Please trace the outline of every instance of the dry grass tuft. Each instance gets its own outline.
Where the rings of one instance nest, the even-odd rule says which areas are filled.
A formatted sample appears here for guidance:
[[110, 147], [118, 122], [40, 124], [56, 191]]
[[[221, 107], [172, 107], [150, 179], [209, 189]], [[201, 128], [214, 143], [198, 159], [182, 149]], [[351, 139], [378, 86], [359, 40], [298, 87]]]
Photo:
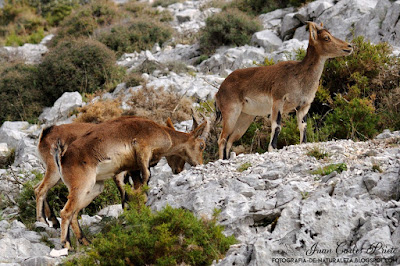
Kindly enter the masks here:
[[169, 116], [174, 123], [191, 119], [191, 109], [194, 101], [189, 97], [180, 95], [176, 92], [163, 89], [156, 89], [143, 86], [143, 88], [132, 93], [132, 97], [128, 103], [130, 105], [131, 109], [123, 114], [126, 115], [133, 115], [148, 118], [163, 125]]
[[120, 106], [121, 105], [120, 100], [100, 100], [96, 102], [77, 109], [79, 113], [75, 121], [75, 122], [98, 123], [103, 122], [107, 120], [119, 117], [122, 115], [123, 111]]

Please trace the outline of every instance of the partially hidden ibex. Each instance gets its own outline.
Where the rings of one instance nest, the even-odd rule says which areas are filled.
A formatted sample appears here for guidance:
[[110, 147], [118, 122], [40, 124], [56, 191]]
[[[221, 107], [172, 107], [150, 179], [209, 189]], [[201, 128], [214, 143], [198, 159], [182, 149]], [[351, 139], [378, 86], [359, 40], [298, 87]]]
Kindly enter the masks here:
[[[53, 227], [59, 227], [59, 223], [46, 199], [48, 191], [58, 183], [61, 181], [61, 178], [52, 154], [52, 150], [59, 139], [65, 145], [69, 145], [78, 138], [84, 135], [90, 130], [94, 130], [99, 125], [90, 123], [72, 123], [55, 126], [51, 126], [43, 129], [39, 139], [38, 150], [41, 157], [45, 165], [46, 170], [43, 180], [35, 187], [36, 205], [36, 213], [37, 221], [47, 223], [48, 218], [52, 223]], [[185, 162], [181, 157], [172, 155], [166, 157], [168, 163], [171, 169], [174, 174], [180, 173], [184, 168]], [[126, 176], [126, 172], [124, 171], [114, 176], [113, 178], [121, 195], [122, 206], [124, 206], [126, 199], [124, 187]], [[138, 175], [137, 169], [130, 169], [128, 174], [132, 177], [136, 190], [140, 184], [141, 185], [140, 177]], [[170, 119], [167, 119], [166, 125], [172, 129], [175, 129]], [[153, 166], [159, 162], [151, 159], [150, 166]], [[193, 121], [194, 129], [198, 124], [194, 117]], [[132, 117], [122, 117], [118, 120], [127, 119], [135, 119]]]
[[282, 114], [296, 110], [297, 121], [300, 132], [300, 143], [306, 142], [306, 115], [315, 96], [326, 60], [334, 57], [351, 55], [353, 48], [351, 44], [336, 38], [329, 33], [329, 31], [312, 22], [308, 22], [309, 30], [309, 43], [305, 58], [301, 61], [284, 61], [271, 66], [263, 66], [237, 70], [232, 72], [221, 85], [216, 95], [216, 103], [217, 121], [222, 120], [222, 131], [218, 141], [220, 159], [227, 158], [233, 143], [242, 137], [256, 116], [264, 116], [271, 119], [271, 138], [268, 148], [269, 152], [277, 148], [277, 139], [281, 129], [281, 122]]
[[203, 153], [207, 136], [210, 129], [209, 121], [205, 121], [190, 133], [179, 132], [169, 127], [160, 125], [150, 120], [134, 118], [128, 119], [116, 119], [104, 123], [89, 131], [68, 145], [58, 141], [53, 153], [57, 167], [63, 181], [68, 188], [69, 192], [68, 200], [61, 212], [61, 243], [67, 248], [71, 247], [68, 233], [70, 225], [78, 240], [85, 245], [89, 243], [80, 230], [78, 219], [79, 211], [88, 205], [95, 197], [101, 193], [104, 187], [104, 181], [123, 171], [127, 171], [131, 169], [140, 169], [142, 181], [146, 185], [150, 175], [149, 168], [151, 161], [156, 161], [165, 156], [178, 156], [193, 166], [203, 163]]

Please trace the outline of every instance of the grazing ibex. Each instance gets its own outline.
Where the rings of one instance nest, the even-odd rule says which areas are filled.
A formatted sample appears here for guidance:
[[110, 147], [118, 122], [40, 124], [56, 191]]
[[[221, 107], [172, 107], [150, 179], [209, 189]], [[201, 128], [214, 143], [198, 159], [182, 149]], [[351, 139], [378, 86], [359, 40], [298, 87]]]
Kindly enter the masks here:
[[[73, 123], [56, 126], [51, 126], [44, 129], [43, 130], [39, 139], [38, 150], [41, 157], [46, 167], [46, 171], [43, 179], [35, 188], [37, 221], [47, 223], [46, 217], [51, 221], [54, 227], [59, 227], [59, 223], [51, 208], [46, 200], [47, 192], [61, 180], [54, 158], [52, 154], [52, 149], [58, 140], [60, 140], [66, 145], [68, 145], [78, 138], [82, 136], [90, 130], [95, 129], [96, 124], [86, 123]], [[174, 174], [180, 173], [184, 168], [185, 162], [181, 157], [172, 155], [165, 157]], [[114, 180], [121, 195], [122, 206], [124, 207], [126, 197], [124, 187], [125, 181], [127, 175], [126, 172], [122, 172], [114, 176]], [[137, 169], [130, 169], [129, 174], [132, 178], [135, 185], [136, 190], [141, 183], [140, 177], [138, 174]], [[166, 123], [169, 128], [175, 129], [171, 120], [168, 118]], [[153, 166], [159, 162], [157, 160], [152, 160], [149, 166]], [[132, 117], [121, 117], [120, 120], [125, 119], [132, 119]], [[197, 122], [194, 118], [193, 125], [197, 127]]]
[[277, 148], [277, 139], [280, 132], [282, 114], [296, 110], [298, 127], [300, 131], [300, 143], [306, 142], [306, 115], [315, 96], [326, 59], [349, 55], [354, 51], [352, 45], [333, 36], [325, 29], [312, 22], [308, 22], [309, 30], [309, 43], [306, 56], [302, 61], [285, 61], [274, 65], [235, 70], [227, 77], [221, 85], [216, 95], [217, 122], [222, 119], [222, 131], [218, 141], [219, 149], [219, 159], [228, 158], [233, 142], [241, 138], [256, 116], [265, 116], [271, 118], [271, 138], [268, 149], [270, 151]]
[[102, 192], [105, 180], [120, 172], [132, 169], [140, 169], [143, 183], [147, 183], [150, 174], [149, 167], [151, 160], [157, 160], [164, 156], [178, 156], [193, 166], [203, 163], [202, 157], [205, 146], [205, 141], [210, 128], [209, 123], [206, 121], [189, 133], [180, 132], [165, 126], [161, 126], [150, 120], [134, 118], [136, 119], [114, 120], [103, 123], [68, 145], [58, 141], [54, 151], [54, 158], [62, 179], [68, 188], [69, 192], [68, 200], [60, 214], [61, 218], [61, 242], [66, 248], [70, 248], [70, 242], [68, 234], [70, 224], [78, 240], [85, 245], [89, 243], [80, 230], [77, 218], [80, 210], [85, 207], [98, 195]]

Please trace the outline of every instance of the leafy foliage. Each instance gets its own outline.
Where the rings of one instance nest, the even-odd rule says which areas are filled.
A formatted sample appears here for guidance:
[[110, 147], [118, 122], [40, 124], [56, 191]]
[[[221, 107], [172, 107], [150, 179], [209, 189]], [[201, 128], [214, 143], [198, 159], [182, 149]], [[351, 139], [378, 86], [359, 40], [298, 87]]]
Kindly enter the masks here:
[[69, 261], [66, 265], [91, 265], [100, 263], [106, 265], [123, 265], [127, 264], [142, 265], [179, 265], [183, 264], [196, 265], [211, 265], [213, 260], [222, 258], [224, 254], [236, 241], [233, 236], [227, 237], [223, 234], [223, 227], [216, 224], [216, 217], [210, 220], [197, 218], [189, 211], [182, 209], [175, 209], [169, 206], [154, 214], [149, 207], [145, 206], [143, 196], [137, 194], [133, 196], [134, 200], [130, 204], [130, 210], [126, 210], [121, 218], [113, 223], [94, 239], [91, 249], [82, 257]]

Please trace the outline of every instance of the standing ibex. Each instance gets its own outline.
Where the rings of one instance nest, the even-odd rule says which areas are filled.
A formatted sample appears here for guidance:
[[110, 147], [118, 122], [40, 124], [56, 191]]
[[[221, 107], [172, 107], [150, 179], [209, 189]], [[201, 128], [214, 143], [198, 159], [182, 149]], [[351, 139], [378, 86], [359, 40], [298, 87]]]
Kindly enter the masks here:
[[[56, 126], [51, 126], [44, 129], [43, 130], [39, 139], [38, 150], [41, 157], [46, 167], [46, 171], [43, 180], [35, 187], [36, 205], [36, 211], [37, 221], [47, 223], [46, 217], [51, 221], [52, 221], [53, 227], [59, 227], [59, 223], [51, 208], [46, 200], [47, 192], [60, 181], [60, 176], [52, 153], [52, 149], [60, 139], [65, 145], [68, 145], [78, 138], [82, 136], [90, 130], [93, 130], [98, 125], [89, 123], [73, 123]], [[185, 162], [181, 157], [172, 155], [165, 157], [174, 174], [180, 173], [183, 170]], [[126, 200], [125, 191], [123, 187], [126, 172], [122, 172], [114, 176], [114, 180], [121, 195], [122, 206], [124, 206]], [[130, 169], [129, 173], [135, 184], [136, 190], [141, 183], [138, 176], [137, 169]], [[174, 129], [172, 122], [169, 118], [166, 123], [169, 128]], [[150, 167], [158, 163], [158, 161], [151, 160]], [[193, 125], [196, 126], [197, 122], [194, 117], [193, 121]], [[121, 117], [120, 120], [129, 118], [132, 119], [132, 117]]]
[[349, 55], [354, 51], [352, 45], [333, 36], [325, 29], [312, 22], [308, 22], [309, 30], [309, 43], [306, 56], [302, 61], [286, 61], [270, 66], [257, 67], [237, 70], [231, 73], [222, 83], [216, 96], [217, 121], [222, 118], [222, 131], [218, 141], [220, 159], [227, 157], [234, 141], [240, 139], [256, 116], [265, 116], [270, 118], [272, 122], [271, 129], [271, 138], [268, 149], [270, 151], [277, 148], [277, 139], [280, 132], [282, 114], [296, 110], [298, 126], [300, 133], [300, 142], [306, 142], [306, 115], [315, 96], [326, 59]]
[[150, 174], [149, 167], [151, 160], [156, 160], [164, 156], [178, 156], [193, 166], [203, 163], [202, 153], [205, 147], [205, 140], [209, 131], [210, 124], [206, 121], [189, 133], [180, 132], [165, 126], [159, 125], [150, 120], [134, 118], [136, 119], [113, 120], [103, 123], [74, 141], [69, 145], [65, 145], [59, 140], [54, 150], [54, 158], [62, 179], [69, 191], [68, 201], [61, 212], [61, 242], [65, 247], [70, 248], [70, 242], [68, 234], [70, 224], [79, 242], [88, 244], [87, 239], [82, 235], [77, 218], [80, 210], [85, 207], [98, 195], [102, 192], [105, 180], [120, 172], [132, 169], [140, 169], [143, 183], [147, 183]]

